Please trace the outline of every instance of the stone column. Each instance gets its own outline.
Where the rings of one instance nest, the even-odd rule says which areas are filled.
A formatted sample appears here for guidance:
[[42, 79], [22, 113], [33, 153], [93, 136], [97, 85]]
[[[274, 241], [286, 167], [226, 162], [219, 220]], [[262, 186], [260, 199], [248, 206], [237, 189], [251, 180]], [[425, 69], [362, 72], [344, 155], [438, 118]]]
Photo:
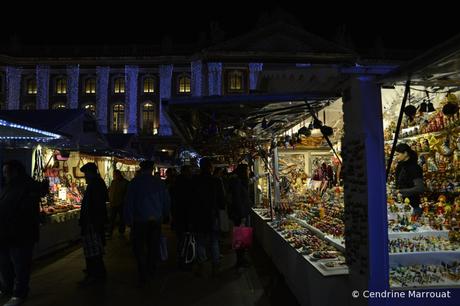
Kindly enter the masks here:
[[96, 69], [96, 115], [98, 122], [100, 128], [102, 133], [108, 133], [108, 113], [107, 115], [108, 107], [108, 97], [109, 77], [110, 67], [106, 67], [98, 66]]
[[36, 67], [37, 89], [37, 109], [40, 109], [45, 110], [49, 109], [49, 87], [50, 71], [50, 67], [47, 65], [37, 65]]
[[137, 96], [138, 74], [139, 69], [138, 66], [126, 65], [125, 68], [125, 81], [126, 85], [125, 104], [125, 127], [127, 127], [127, 133], [137, 133], [137, 121], [136, 121], [138, 110]]
[[249, 63], [249, 89], [252, 90], [256, 90], [257, 88], [257, 84], [259, 75], [263, 68], [263, 63]]
[[208, 63], [208, 81], [209, 95], [222, 95], [222, 63]]
[[173, 64], [167, 65], [160, 65], [159, 69], [160, 79], [160, 103], [159, 107], [160, 119], [160, 127], [159, 134], [162, 136], [172, 136], [172, 131], [171, 124], [167, 118], [166, 110], [163, 107], [162, 103], [163, 99], [169, 99], [171, 96], [171, 88], [172, 80]]
[[203, 85], [202, 82], [203, 79], [202, 70], [203, 65], [201, 60], [197, 60], [199, 61], [193, 61], [191, 64], [191, 84], [192, 96], [196, 96], [197, 97], [202, 96]]
[[67, 65], [67, 104], [70, 109], [78, 109], [79, 87], [79, 66], [78, 64], [76, 65]]
[[18, 110], [20, 107], [21, 82], [22, 68], [9, 66], [6, 69], [6, 103], [5, 108], [9, 110]]
[[[343, 100], [344, 122], [344, 139], [342, 147], [344, 184], [345, 188], [345, 235], [346, 251], [350, 269], [350, 290], [363, 290], [380, 291], [388, 287], [388, 246], [386, 187], [381, 92], [373, 77], [367, 76], [358, 76], [351, 79], [349, 86], [344, 92]], [[351, 304], [368, 305], [366, 300], [352, 299], [350, 294]]]

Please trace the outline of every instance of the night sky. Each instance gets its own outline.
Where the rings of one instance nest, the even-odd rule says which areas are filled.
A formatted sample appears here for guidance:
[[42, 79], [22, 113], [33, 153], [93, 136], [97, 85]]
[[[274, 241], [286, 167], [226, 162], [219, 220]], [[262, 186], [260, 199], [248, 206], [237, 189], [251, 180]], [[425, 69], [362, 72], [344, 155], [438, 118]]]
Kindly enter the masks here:
[[449, 8], [427, 6], [419, 1], [416, 12], [414, 6], [405, 8], [386, 1], [380, 5], [373, 1], [366, 6], [360, 5], [356, 8], [340, 6], [330, 1], [323, 1], [324, 5], [306, 1], [293, 5], [284, 1], [284, 5], [269, 5], [268, 1], [259, 7], [253, 5], [248, 7], [238, 2], [213, 1], [210, 7], [203, 6], [199, 7], [179, 2], [168, 1], [165, 6], [146, 6], [141, 2], [126, 8], [122, 3], [113, 1], [105, 7], [95, 7], [93, 3], [79, 2], [78, 3], [60, 2], [61, 8], [53, 11], [44, 11], [37, 7], [31, 7], [25, 12], [18, 11], [3, 17], [0, 21], [1, 27], [0, 43], [4, 45], [13, 42], [20, 45], [37, 44], [159, 44], [165, 36], [171, 36], [173, 43], [188, 43], [198, 40], [202, 31], [210, 38], [210, 23], [217, 22], [220, 28], [225, 34], [225, 38], [232, 38], [254, 28], [261, 20], [270, 21], [281, 17], [301, 25], [308, 31], [333, 41], [339, 32], [344, 29], [348, 40], [356, 50], [371, 50], [377, 42], [387, 48], [423, 51], [459, 33], [460, 27], [456, 16], [449, 16]]

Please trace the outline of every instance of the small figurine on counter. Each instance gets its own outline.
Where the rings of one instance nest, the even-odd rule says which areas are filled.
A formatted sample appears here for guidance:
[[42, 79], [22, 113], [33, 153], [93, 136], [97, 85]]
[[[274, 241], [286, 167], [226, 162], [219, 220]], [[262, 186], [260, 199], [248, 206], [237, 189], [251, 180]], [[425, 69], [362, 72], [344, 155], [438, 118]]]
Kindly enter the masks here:
[[438, 197], [438, 201], [436, 205], [436, 213], [439, 217], [439, 215], [443, 215], [445, 212], [446, 199], [445, 195], [441, 195]]
[[424, 197], [422, 201], [422, 204], [423, 214], [426, 214], [424, 215], [428, 214], [429, 210], [429, 205], [430, 207], [427, 197]]
[[434, 172], [438, 171], [438, 168], [432, 157], [428, 157], [427, 162], [428, 173], [429, 172]]
[[424, 137], [423, 142], [422, 148], [424, 152], [430, 152], [430, 146], [428, 141], [429, 140], [425, 138]]

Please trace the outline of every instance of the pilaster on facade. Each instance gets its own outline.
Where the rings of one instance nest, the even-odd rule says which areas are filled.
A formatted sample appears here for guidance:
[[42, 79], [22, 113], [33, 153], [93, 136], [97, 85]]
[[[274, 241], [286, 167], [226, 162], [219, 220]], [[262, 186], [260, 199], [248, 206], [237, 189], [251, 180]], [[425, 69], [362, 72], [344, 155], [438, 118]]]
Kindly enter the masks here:
[[172, 131], [171, 124], [167, 118], [166, 111], [161, 103], [165, 99], [169, 99], [171, 96], [173, 65], [169, 64], [169, 65], [159, 65], [160, 85], [160, 103], [159, 107], [160, 119], [160, 127], [159, 132], [160, 136], [172, 136]]
[[15, 110], [19, 109], [20, 104], [21, 82], [21, 78], [22, 68], [9, 66], [6, 69], [6, 109], [11, 110]]
[[223, 67], [222, 63], [212, 62], [207, 64], [208, 68], [208, 85], [209, 95], [222, 95], [222, 73]]
[[252, 90], [256, 90], [257, 88], [258, 79], [261, 71], [263, 70], [263, 63], [249, 63], [249, 89]]
[[137, 95], [139, 66], [125, 65], [125, 81], [126, 85], [125, 104], [125, 127], [127, 127], [127, 133], [137, 133], [137, 122], [136, 120], [138, 113]]
[[108, 133], [108, 95], [109, 79], [110, 67], [97, 66], [96, 71], [96, 116], [102, 133]]
[[49, 91], [50, 71], [50, 67], [47, 65], [42, 65], [40, 64], [36, 66], [37, 99], [37, 109], [41, 109], [44, 110], [49, 109]]
[[78, 105], [79, 101], [78, 102], [79, 92], [79, 73], [80, 75], [79, 65], [68, 65], [66, 69], [67, 71], [67, 99], [68, 107], [71, 109], [78, 109]]
[[202, 96], [203, 90], [203, 65], [201, 60], [199, 60], [191, 62], [191, 86], [192, 96], [196, 96], [197, 97]]

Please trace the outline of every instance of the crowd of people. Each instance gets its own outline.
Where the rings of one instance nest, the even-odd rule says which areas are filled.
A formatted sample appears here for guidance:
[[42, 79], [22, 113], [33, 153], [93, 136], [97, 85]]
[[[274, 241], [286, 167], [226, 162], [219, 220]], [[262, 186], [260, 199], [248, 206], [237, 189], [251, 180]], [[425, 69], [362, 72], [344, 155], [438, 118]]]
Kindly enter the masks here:
[[[87, 186], [82, 200], [79, 223], [81, 230], [81, 239], [86, 266], [83, 280], [79, 282], [80, 287], [107, 279], [106, 267], [104, 263], [106, 236], [111, 237], [117, 227], [119, 235], [124, 235], [127, 226], [130, 230], [130, 240], [138, 268], [139, 286], [143, 286], [156, 274], [157, 266], [161, 256], [162, 238], [162, 226], [169, 223], [177, 238], [177, 251], [176, 258], [179, 268], [188, 270], [192, 268], [197, 276], [202, 275], [205, 263], [210, 259], [212, 267], [212, 275], [217, 275], [220, 271], [222, 232], [229, 230], [228, 219], [232, 220], [235, 226], [249, 225], [249, 211], [251, 204], [249, 170], [248, 165], [240, 164], [233, 173], [227, 173], [227, 168], [214, 168], [211, 159], [201, 158], [197, 174], [191, 166], [182, 166], [179, 173], [173, 168], [167, 170], [165, 181], [154, 172], [154, 163], [150, 161], [140, 162], [140, 169], [131, 181], [126, 180], [120, 171], [114, 170], [112, 183], [108, 188], [99, 173], [96, 163], [87, 163], [80, 170], [84, 173]], [[46, 195], [48, 188], [47, 184], [34, 181], [27, 173], [23, 165], [18, 161], [10, 161], [3, 164], [4, 185], [0, 195], [0, 296], [11, 297], [5, 306], [13, 306], [22, 304], [28, 294], [34, 247], [39, 238], [40, 198]], [[244, 249], [236, 250], [236, 268], [248, 265]], [[197, 246], [191, 263], [185, 251], [192, 235]]]

